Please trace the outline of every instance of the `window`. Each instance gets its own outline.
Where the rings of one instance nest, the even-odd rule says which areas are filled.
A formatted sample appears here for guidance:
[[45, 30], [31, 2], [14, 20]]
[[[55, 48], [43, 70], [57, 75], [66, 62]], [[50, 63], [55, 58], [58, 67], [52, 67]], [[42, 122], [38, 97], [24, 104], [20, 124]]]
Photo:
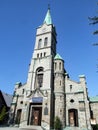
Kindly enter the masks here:
[[36, 72], [36, 76], [35, 87], [38, 88], [42, 87], [43, 85], [43, 67], [41, 67], [37, 69]]
[[44, 109], [44, 115], [48, 115], [48, 110], [47, 105]]
[[61, 85], [61, 79], [60, 81], [60, 87]]
[[38, 77], [38, 86], [41, 87], [42, 87], [43, 79], [43, 74], [38, 74], [37, 79]]
[[60, 96], [60, 100], [64, 99], [62, 98], [64, 97]]
[[38, 45], [38, 49], [40, 49], [41, 48], [42, 40], [43, 39], [39, 39]]
[[47, 36], [44, 40], [44, 46], [46, 47], [48, 43], [48, 39]]
[[70, 85], [70, 91], [72, 91], [72, 85]]
[[44, 58], [46, 56], [46, 52], [44, 52]]
[[62, 115], [62, 109], [60, 109], [60, 115]]
[[42, 57], [42, 52], [40, 55], [41, 59]]
[[59, 68], [61, 71], [61, 61], [59, 64]]
[[37, 54], [37, 58], [39, 58], [39, 54]]
[[24, 88], [22, 91], [22, 94], [24, 94]]
[[20, 104], [23, 104], [23, 101], [21, 101]]
[[74, 103], [74, 100], [72, 99], [69, 101], [72, 103]]
[[91, 109], [91, 119], [93, 119], [93, 111]]

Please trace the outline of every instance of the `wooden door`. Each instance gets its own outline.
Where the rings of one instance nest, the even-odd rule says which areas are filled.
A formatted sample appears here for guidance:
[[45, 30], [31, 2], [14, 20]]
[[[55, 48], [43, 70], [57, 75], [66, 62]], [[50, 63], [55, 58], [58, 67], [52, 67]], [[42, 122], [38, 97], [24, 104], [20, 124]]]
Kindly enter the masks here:
[[35, 110], [33, 116], [34, 114], [34, 120], [33, 125], [38, 125], [39, 119], [39, 110]]
[[75, 125], [74, 118], [74, 112], [70, 112], [69, 114], [70, 126], [74, 126]]
[[69, 125], [72, 126], [78, 126], [78, 111], [75, 109], [70, 109], [69, 112]]

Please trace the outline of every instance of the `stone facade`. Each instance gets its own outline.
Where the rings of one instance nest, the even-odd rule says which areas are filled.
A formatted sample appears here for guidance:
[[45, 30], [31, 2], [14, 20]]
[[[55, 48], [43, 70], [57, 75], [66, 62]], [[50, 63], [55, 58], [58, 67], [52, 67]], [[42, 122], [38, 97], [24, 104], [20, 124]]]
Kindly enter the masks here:
[[91, 130], [91, 111], [95, 114], [92, 118], [96, 118], [97, 124], [98, 122], [98, 111], [96, 107], [97, 105], [98, 107], [98, 102], [95, 104], [89, 100], [88, 95], [85, 76], [84, 75], [80, 75], [79, 77], [80, 81], [78, 82], [71, 80], [64, 67], [64, 61], [59, 54], [56, 53], [56, 46], [57, 42], [56, 37], [56, 31], [51, 18], [50, 12], [49, 8], [43, 24], [37, 28], [37, 30], [35, 42], [35, 46], [30, 65], [28, 74], [27, 83], [23, 85], [20, 83], [16, 83], [13, 97], [13, 101], [11, 107], [11, 111], [12, 115], [13, 123], [20, 124], [21, 129], [22, 128], [26, 127], [25, 128], [29, 127], [34, 128], [35, 126], [39, 126], [47, 130], [54, 127], [54, 120], [57, 115], [60, 119], [62, 124], [63, 129], [67, 126], [68, 126], [72, 128], [82, 129], [86, 129]]

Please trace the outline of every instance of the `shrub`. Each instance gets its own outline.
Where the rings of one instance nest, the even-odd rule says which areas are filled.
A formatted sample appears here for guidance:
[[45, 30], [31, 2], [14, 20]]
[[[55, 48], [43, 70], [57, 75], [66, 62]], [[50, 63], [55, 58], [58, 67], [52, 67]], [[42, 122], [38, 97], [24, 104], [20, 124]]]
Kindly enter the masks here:
[[61, 130], [62, 128], [62, 124], [59, 117], [57, 116], [55, 117], [54, 126], [55, 130]]

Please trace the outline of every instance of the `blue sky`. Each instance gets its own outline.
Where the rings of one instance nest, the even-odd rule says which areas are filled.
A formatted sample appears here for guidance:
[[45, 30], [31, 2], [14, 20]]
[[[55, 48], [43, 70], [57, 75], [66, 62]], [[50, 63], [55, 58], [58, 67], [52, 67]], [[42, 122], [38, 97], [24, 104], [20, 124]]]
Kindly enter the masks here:
[[0, 68], [0, 89], [5, 92], [12, 94], [14, 89], [15, 82], [20, 82], [25, 83], [27, 79], [29, 62], [30, 63], [35, 43], [36, 29], [39, 25], [42, 25], [44, 19], [47, 11], [48, 5], [50, 2], [52, 21], [56, 27], [57, 35], [57, 51], [63, 58], [65, 62], [65, 68], [69, 74], [71, 79], [76, 80], [74, 81], [79, 81], [79, 75], [84, 74], [86, 77], [87, 84], [89, 95], [90, 96], [98, 95], [98, 73], [96, 73], [97, 69], [96, 65], [98, 62], [98, 48], [91, 45], [98, 41], [98, 36], [93, 36], [92, 33], [94, 29], [98, 28], [98, 25], [93, 26], [89, 25], [88, 16], [93, 16], [97, 14], [98, 8], [96, 4], [97, 0], [0, 0], [0, 63], [1, 61]]

